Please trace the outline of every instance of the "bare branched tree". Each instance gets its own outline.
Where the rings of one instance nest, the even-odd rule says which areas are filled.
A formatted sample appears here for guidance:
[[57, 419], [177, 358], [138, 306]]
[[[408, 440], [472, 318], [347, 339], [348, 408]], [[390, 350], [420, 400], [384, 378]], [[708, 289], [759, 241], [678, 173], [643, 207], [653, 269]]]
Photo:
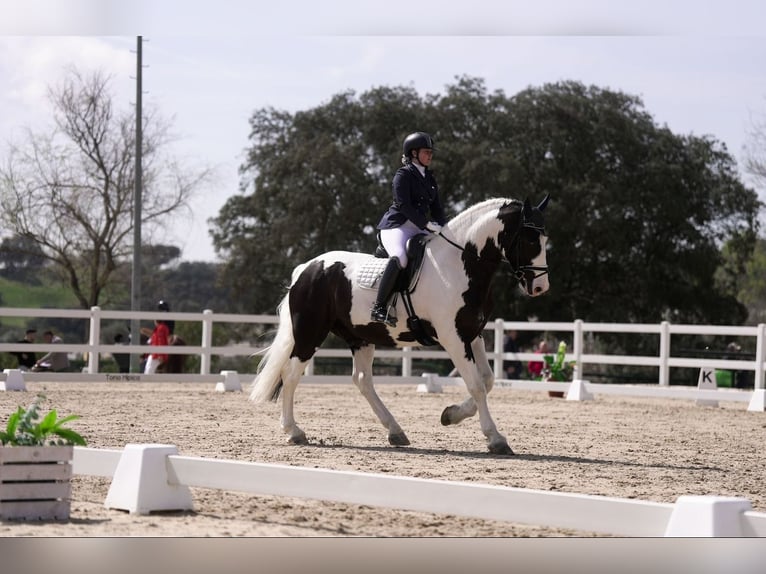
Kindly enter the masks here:
[[[7, 231], [40, 245], [46, 258], [69, 286], [84, 309], [107, 302], [114, 270], [130, 261], [133, 235], [133, 200], [135, 184], [135, 108], [123, 113], [116, 112], [109, 89], [110, 77], [99, 71], [86, 75], [73, 68], [61, 85], [49, 88], [48, 96], [52, 105], [55, 127], [48, 133], [36, 133], [26, 128], [21, 143], [11, 143], [4, 164], [0, 166], [0, 220]], [[144, 113], [142, 155], [142, 234], [150, 238], [154, 230], [166, 228], [170, 216], [189, 207], [189, 199], [212, 176], [209, 169], [186, 170], [163, 153], [172, 140], [169, 123], [152, 111]]]
[[745, 147], [745, 169], [753, 178], [757, 186], [761, 191], [766, 193], [766, 114], [751, 121], [751, 125], [747, 135], [748, 136], [747, 143]]

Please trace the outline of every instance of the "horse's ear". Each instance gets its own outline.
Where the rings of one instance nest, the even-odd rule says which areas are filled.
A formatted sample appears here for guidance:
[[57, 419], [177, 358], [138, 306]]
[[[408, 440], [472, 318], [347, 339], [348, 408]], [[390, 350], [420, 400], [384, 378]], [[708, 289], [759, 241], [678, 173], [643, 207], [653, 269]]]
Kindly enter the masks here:
[[522, 210], [522, 213], [531, 211], [531, 204], [529, 199], [528, 197], [524, 199]]
[[549, 201], [550, 197], [550, 194], [547, 194], [537, 207], [538, 211], [543, 211], [547, 205]]

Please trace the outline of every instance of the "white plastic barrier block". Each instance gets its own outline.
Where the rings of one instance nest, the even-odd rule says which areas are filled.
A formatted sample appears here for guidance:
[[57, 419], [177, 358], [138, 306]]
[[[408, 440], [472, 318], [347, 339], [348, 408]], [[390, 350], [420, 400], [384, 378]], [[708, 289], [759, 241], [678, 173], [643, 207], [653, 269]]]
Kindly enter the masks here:
[[766, 410], [766, 389], [755, 389], [752, 395], [747, 409], [748, 411], [763, 412]]
[[751, 510], [751, 504], [749, 500], [736, 497], [706, 496], [681, 496], [677, 500], [666, 529], [665, 536], [672, 537], [743, 537], [741, 523], [742, 512]]
[[123, 450], [105, 501], [105, 507], [128, 511], [132, 514], [147, 514], [153, 511], [193, 510], [193, 503], [188, 486], [169, 484], [167, 456], [178, 455], [177, 447], [172, 445], [152, 444], [127, 444]]
[[218, 392], [225, 392], [242, 391], [240, 380], [237, 371], [230, 371], [221, 371], [221, 373], [224, 377], [224, 381], [216, 384], [215, 390]]
[[423, 373], [421, 376], [425, 379], [425, 383], [418, 384], [416, 390], [417, 392], [426, 393], [442, 393], [443, 389], [442, 385], [438, 382], [438, 375], [434, 373]]
[[22, 371], [18, 369], [4, 369], [5, 381], [0, 382], [0, 390], [5, 391], [27, 391]]
[[586, 386], [587, 381], [577, 379], [577, 380], [572, 381], [567, 391], [566, 400], [582, 401], [587, 400], [593, 400], [594, 398], [592, 394], [588, 390]]

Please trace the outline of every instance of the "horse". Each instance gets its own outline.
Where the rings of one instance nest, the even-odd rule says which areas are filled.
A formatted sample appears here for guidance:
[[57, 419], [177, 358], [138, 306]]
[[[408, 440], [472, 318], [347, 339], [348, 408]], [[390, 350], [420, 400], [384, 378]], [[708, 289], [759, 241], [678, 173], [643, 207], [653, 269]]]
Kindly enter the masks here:
[[[487, 396], [494, 384], [494, 376], [487, 357], [482, 336], [492, 304], [491, 289], [492, 280], [504, 259], [509, 264], [522, 292], [535, 298], [550, 289], [546, 256], [546, 234], [543, 212], [549, 200], [547, 195], [538, 206], [533, 206], [528, 199], [493, 198], [475, 204], [448, 221], [439, 233], [426, 236], [425, 252], [416, 285], [410, 286], [412, 310], [417, 312], [417, 322], [449, 355], [466, 386], [469, 396], [462, 403], [445, 407], [440, 422], [445, 426], [456, 424], [478, 413], [480, 425], [491, 454], [514, 455], [507, 440], [497, 429], [488, 409]], [[360, 285], [360, 278], [375, 260], [372, 254], [331, 250], [295, 267], [288, 290], [278, 307], [279, 322], [274, 340], [264, 351], [251, 387], [250, 400], [255, 403], [276, 402], [282, 394], [281, 426], [291, 444], [308, 444], [305, 433], [296, 423], [293, 410], [294, 393], [306, 366], [330, 332], [348, 343], [353, 359], [352, 380], [388, 433], [388, 442], [394, 446], [408, 446], [410, 441], [394, 417], [380, 399], [373, 386], [372, 369], [375, 346], [391, 347], [420, 346], [419, 337], [412, 329], [413, 321], [392, 325], [370, 321], [370, 312], [376, 293], [374, 289]], [[394, 307], [399, 317], [406, 311], [401, 296]]]

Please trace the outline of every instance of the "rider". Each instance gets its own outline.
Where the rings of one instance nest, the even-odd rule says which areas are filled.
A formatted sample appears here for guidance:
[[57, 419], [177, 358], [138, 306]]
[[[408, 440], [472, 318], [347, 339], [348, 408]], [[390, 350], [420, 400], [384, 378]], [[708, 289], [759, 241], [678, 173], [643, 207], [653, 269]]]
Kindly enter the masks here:
[[439, 195], [438, 186], [430, 167], [434, 149], [432, 136], [424, 132], [413, 132], [405, 138], [403, 144], [402, 166], [397, 170], [392, 181], [393, 202], [380, 221], [377, 227], [380, 231], [380, 239], [390, 258], [380, 280], [377, 297], [371, 311], [371, 320], [388, 324], [394, 326], [397, 319], [388, 317], [387, 304], [401, 271], [407, 265], [406, 244], [407, 240], [415, 235], [427, 232], [438, 233], [447, 220]]

